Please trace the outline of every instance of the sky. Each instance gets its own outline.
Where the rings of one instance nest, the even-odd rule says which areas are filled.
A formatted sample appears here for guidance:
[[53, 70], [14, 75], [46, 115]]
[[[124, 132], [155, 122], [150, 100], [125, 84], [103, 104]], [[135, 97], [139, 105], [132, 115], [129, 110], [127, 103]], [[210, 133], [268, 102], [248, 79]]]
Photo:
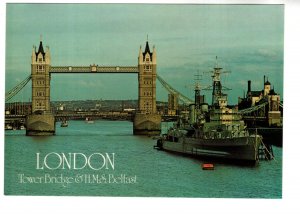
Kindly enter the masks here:
[[[229, 104], [236, 104], [247, 88], [247, 81], [252, 80], [252, 90], [263, 90], [263, 76], [266, 75], [277, 93], [283, 96], [284, 5], [218, 5], [122, 4], [7, 4], [6, 13], [6, 81], [5, 90], [8, 91], [28, 76], [31, 71], [31, 54], [33, 45], [38, 46], [41, 34], [44, 46], [49, 46], [51, 55], [51, 66], [59, 66], [82, 65], [87, 67], [91, 64], [121, 66], [137, 66], [137, 59], [140, 45], [144, 50], [147, 37], [151, 48], [155, 45], [157, 53], [157, 73], [173, 87], [188, 97], [193, 98], [193, 89], [195, 74], [201, 73], [200, 85], [204, 88], [212, 84], [210, 72], [215, 65], [215, 57], [218, 56], [218, 64], [230, 73], [221, 76], [223, 85], [233, 90], [224, 91], [229, 94]], [[51, 101], [70, 100], [103, 99], [138, 99], [138, 85], [137, 74], [51, 74]], [[11, 101], [27, 101], [31, 99], [31, 84], [29, 84]], [[157, 100], [167, 101], [167, 92], [157, 80]], [[210, 102], [212, 92], [202, 90], [201, 93], [206, 95], [206, 102]]]

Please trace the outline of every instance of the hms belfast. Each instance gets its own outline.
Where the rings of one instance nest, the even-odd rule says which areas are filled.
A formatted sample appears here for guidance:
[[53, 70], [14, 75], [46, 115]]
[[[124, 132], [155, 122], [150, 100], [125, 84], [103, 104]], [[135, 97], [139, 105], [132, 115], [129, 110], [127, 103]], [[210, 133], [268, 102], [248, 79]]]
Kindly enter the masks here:
[[195, 91], [195, 103], [190, 105], [189, 113], [188, 117], [181, 115], [178, 121], [162, 136], [158, 139], [155, 148], [167, 151], [189, 155], [229, 160], [237, 164], [244, 163], [256, 165], [260, 158], [260, 151], [265, 150], [261, 135], [257, 133], [250, 133], [245, 123], [242, 118], [242, 114], [238, 110], [238, 108], [229, 108], [227, 104], [227, 94], [222, 93], [222, 86], [220, 78], [221, 73], [223, 73], [222, 69], [217, 63], [212, 72], [213, 83], [211, 87], [213, 91], [212, 94], [212, 106], [209, 108], [208, 104], [201, 101], [200, 89], [199, 84], [196, 84]]

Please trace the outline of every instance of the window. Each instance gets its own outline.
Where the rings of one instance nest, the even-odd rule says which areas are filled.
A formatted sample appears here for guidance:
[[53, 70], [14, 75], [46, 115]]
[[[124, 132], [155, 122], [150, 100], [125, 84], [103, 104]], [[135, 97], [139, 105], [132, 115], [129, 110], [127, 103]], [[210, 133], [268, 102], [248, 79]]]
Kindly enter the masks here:
[[36, 85], [45, 85], [45, 80], [41, 81], [43, 80], [37, 80], [36, 83]]
[[144, 67], [144, 71], [151, 71], [152, 67], [151, 65], [145, 65]]
[[42, 109], [42, 107], [46, 107], [44, 105], [44, 101], [39, 100], [37, 101], [36, 102], [36, 107], [39, 107], [37, 108]]
[[45, 70], [45, 69], [44, 65], [37, 65], [37, 72], [44, 72]]
[[45, 92], [43, 91], [39, 91], [35, 94], [38, 96], [45, 96]]

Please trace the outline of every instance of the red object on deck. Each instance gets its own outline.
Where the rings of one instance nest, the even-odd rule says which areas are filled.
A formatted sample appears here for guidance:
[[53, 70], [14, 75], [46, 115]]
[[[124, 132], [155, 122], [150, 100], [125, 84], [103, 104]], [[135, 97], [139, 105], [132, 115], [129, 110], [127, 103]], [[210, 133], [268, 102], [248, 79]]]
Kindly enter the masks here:
[[202, 169], [205, 170], [213, 170], [214, 169], [214, 165], [211, 163], [203, 163], [202, 165]]

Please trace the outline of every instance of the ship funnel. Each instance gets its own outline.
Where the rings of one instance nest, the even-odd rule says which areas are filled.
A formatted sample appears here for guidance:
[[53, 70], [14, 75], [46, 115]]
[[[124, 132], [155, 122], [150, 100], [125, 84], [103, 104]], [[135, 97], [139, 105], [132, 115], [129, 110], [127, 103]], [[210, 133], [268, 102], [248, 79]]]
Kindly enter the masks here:
[[251, 80], [248, 80], [248, 93], [251, 92]]

